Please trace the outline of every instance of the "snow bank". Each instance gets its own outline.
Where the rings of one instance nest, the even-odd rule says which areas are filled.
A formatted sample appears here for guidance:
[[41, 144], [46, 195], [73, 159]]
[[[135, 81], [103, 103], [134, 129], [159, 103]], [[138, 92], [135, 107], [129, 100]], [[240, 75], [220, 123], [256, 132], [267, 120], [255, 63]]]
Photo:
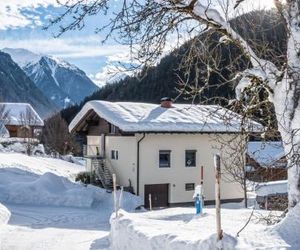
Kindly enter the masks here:
[[[122, 249], [128, 249], [150, 250], [154, 249], [179, 250], [193, 250], [200, 249], [204, 250], [227, 249], [285, 249], [289, 245], [278, 233], [270, 232], [264, 223], [256, 220], [251, 221], [238, 237], [236, 237], [238, 231], [244, 226], [253, 209], [240, 209], [234, 204], [226, 204], [226, 207], [221, 210], [223, 237], [222, 243], [216, 241], [215, 208], [205, 208], [203, 216], [195, 215], [195, 208], [172, 208], [139, 213], [128, 213], [124, 211], [120, 211], [121, 216], [116, 219], [114, 214], [110, 218], [111, 228], [110, 240], [112, 249], [117, 250]], [[259, 216], [266, 216], [270, 213], [266, 211], [259, 211]], [[298, 246], [298, 250], [300, 245], [292, 245]]]
[[0, 228], [3, 225], [7, 224], [10, 218], [11, 214], [7, 208], [2, 204], [0, 202]]
[[299, 236], [300, 228], [300, 203], [298, 203], [298, 205], [293, 208], [281, 222], [274, 227], [271, 231], [271, 232], [275, 234], [279, 234], [280, 237], [285, 240], [285, 242], [289, 245], [291, 249], [300, 249], [300, 240]]
[[[111, 223], [111, 246], [113, 250], [121, 249], [119, 250], [130, 249], [148, 250], [157, 249], [179, 249], [194, 249], [213, 250], [217, 249], [216, 246], [220, 247], [220, 249], [229, 250], [234, 249], [237, 243], [236, 239], [229, 235], [225, 234], [222, 242], [217, 242], [216, 236], [217, 235], [213, 234], [206, 238], [193, 241], [178, 239], [175, 234], [172, 234], [172, 230], [167, 234], [163, 233], [152, 236], [143, 227], [141, 231], [136, 227], [134, 218], [132, 218], [130, 214], [120, 210], [121, 218], [114, 218], [115, 214], [113, 214], [110, 221]], [[183, 235], [186, 232], [182, 232]], [[188, 233], [192, 233], [191, 231]]]
[[[113, 211], [112, 194], [103, 189], [89, 185], [87, 186], [72, 182], [66, 178], [48, 172], [40, 176], [39, 175], [16, 168], [4, 168], [0, 170], [0, 201], [8, 203], [32, 205], [76, 207], [83, 207], [87, 208], [100, 206], [110, 212]], [[138, 198], [125, 192], [124, 199], [124, 208], [127, 210], [134, 210], [140, 203]]]
[[[23, 154], [17, 153], [0, 153], [0, 168], [17, 168], [22, 170], [40, 175], [45, 174], [43, 173], [50, 172], [56, 174], [56, 175], [66, 177], [72, 180], [74, 180], [77, 173], [85, 170], [85, 166], [75, 164], [59, 159], [52, 158], [46, 157], [28, 156]], [[1, 179], [0, 182], [1, 184]]]
[[287, 180], [284, 180], [280, 181], [275, 181], [263, 183], [258, 183], [255, 189], [255, 193], [259, 196], [265, 196], [273, 194], [283, 194], [287, 193], [288, 186], [288, 182]]

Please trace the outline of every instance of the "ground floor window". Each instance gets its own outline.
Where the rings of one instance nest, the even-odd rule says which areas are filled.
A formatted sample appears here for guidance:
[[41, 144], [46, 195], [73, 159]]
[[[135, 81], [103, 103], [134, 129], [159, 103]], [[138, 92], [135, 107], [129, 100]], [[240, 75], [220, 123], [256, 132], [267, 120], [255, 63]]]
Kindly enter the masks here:
[[185, 166], [188, 167], [196, 167], [196, 150], [186, 150], [185, 153]]
[[171, 151], [169, 150], [160, 150], [159, 153], [159, 167], [162, 168], [169, 168], [170, 166]]
[[195, 184], [193, 183], [186, 183], [185, 186], [185, 190], [187, 191], [191, 191], [195, 190]]

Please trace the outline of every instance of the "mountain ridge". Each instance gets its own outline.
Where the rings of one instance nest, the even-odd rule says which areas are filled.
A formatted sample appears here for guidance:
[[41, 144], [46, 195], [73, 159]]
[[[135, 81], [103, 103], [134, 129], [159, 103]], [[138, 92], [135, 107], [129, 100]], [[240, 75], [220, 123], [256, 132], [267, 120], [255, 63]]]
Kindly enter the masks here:
[[34, 53], [25, 49], [16, 49], [6, 48], [2, 50], [9, 52], [12, 58], [24, 71], [27, 75], [44, 94], [57, 106], [61, 108], [65, 108], [71, 105], [81, 102], [85, 97], [90, 95], [98, 89], [97, 85], [91, 80], [88, 77], [84, 72], [74, 65], [67, 62], [67, 61], [51, 56]]

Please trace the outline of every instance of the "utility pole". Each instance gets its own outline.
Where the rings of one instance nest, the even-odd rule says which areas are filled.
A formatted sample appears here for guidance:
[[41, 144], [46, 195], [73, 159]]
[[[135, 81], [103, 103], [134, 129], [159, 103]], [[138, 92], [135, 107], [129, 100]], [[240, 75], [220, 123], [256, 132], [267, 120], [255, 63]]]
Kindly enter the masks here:
[[116, 218], [118, 218], [118, 210], [117, 197], [116, 190], [117, 192], [116, 188], [117, 190], [116, 185], [116, 175], [114, 174], [112, 175], [113, 179], [113, 191], [114, 203], [114, 207]]
[[217, 241], [219, 241], [223, 238], [221, 226], [221, 208], [220, 189], [221, 171], [220, 157], [217, 153], [215, 156], [214, 154], [214, 158], [215, 176], [215, 193], [216, 211], [216, 221], [217, 237]]

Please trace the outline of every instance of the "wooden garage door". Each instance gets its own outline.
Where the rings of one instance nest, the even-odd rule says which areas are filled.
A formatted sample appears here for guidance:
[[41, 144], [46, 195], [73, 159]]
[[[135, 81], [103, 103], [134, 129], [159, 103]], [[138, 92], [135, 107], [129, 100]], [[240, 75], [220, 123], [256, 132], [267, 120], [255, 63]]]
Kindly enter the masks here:
[[146, 208], [149, 208], [149, 194], [151, 194], [152, 200], [152, 207], [167, 207], [168, 205], [168, 184], [154, 184], [152, 185], [145, 185], [145, 203], [144, 203]]

